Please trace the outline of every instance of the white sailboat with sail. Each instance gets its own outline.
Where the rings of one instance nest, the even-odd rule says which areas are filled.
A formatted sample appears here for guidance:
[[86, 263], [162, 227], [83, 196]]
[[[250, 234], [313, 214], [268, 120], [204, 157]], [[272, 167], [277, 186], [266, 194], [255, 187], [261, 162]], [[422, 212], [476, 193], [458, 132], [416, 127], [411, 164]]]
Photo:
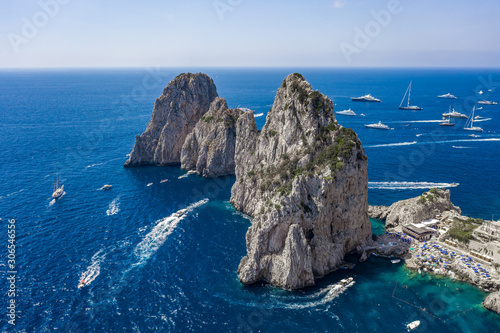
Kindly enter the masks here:
[[475, 105], [472, 110], [471, 116], [469, 118], [466, 123], [464, 127], [464, 130], [480, 132], [484, 132], [482, 128], [478, 126], [474, 126], [474, 119]]
[[[410, 83], [400, 104], [399, 109], [406, 110], [422, 110], [422, 108], [417, 106], [411, 106], [410, 103], [410, 99], [412, 82], [411, 80]], [[406, 98], [407, 94], [408, 95], [407, 104], [406, 106], [403, 106], [403, 103]]]
[[52, 198], [56, 199], [60, 197], [64, 194], [64, 185], [59, 186], [59, 178], [57, 174], [56, 182], [54, 184], [54, 192], [53, 190]]

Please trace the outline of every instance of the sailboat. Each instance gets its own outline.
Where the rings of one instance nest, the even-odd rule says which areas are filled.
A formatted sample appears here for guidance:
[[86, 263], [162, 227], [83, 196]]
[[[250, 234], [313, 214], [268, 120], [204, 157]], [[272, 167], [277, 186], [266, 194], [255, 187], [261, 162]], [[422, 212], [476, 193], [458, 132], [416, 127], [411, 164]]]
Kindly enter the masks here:
[[[410, 83], [400, 104], [399, 109], [406, 110], [421, 110], [423, 109], [417, 106], [410, 106], [410, 101], [411, 89], [412, 81], [410, 81]], [[407, 106], [402, 106], [405, 99], [408, 94]]]
[[59, 186], [59, 178], [57, 174], [56, 182], [54, 184], [54, 191], [52, 195], [52, 198], [56, 199], [62, 196], [64, 192], [64, 185]]
[[450, 123], [451, 117], [452, 116], [448, 116], [446, 120], [445, 118], [447, 117], [443, 117], [443, 122], [438, 125], [442, 126], [454, 126], [455, 124], [451, 122]]
[[469, 118], [466, 123], [464, 127], [464, 130], [474, 131], [478, 132], [482, 132], [484, 130], [480, 127], [476, 126], [474, 126], [474, 119], [475, 105], [472, 110], [471, 116]]

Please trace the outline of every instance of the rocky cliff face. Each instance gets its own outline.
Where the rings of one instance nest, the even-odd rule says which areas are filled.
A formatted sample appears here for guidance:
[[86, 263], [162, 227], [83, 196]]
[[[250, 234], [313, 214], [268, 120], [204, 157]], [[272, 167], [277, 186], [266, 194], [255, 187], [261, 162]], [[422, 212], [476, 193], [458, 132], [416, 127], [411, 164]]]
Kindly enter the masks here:
[[485, 308], [495, 312], [500, 315], [500, 291], [498, 291], [488, 295], [483, 302], [483, 305]]
[[188, 170], [196, 170], [197, 173], [205, 177], [213, 177], [225, 175], [234, 174], [235, 166], [234, 156], [235, 154], [236, 132], [236, 121], [244, 112], [238, 109], [228, 109], [226, 100], [222, 98], [216, 98], [211, 104], [209, 110], [200, 120], [194, 128], [192, 132], [187, 136], [181, 151], [181, 168]]
[[369, 211], [369, 215], [374, 218], [385, 220], [387, 229], [391, 229], [400, 226], [412, 223], [418, 223], [424, 220], [432, 218], [439, 214], [460, 217], [461, 211], [459, 207], [455, 206], [451, 203], [449, 190], [436, 189], [432, 189], [428, 192], [424, 192], [421, 196], [396, 202], [389, 207], [383, 206], [370, 206]]
[[181, 150], [186, 137], [193, 129], [202, 116], [209, 110], [210, 103], [218, 96], [216, 88], [212, 80], [206, 75], [201, 73], [197, 74], [188, 73], [177, 76], [164, 90], [162, 96], [155, 101], [152, 117], [144, 133], [140, 136], [136, 136], [135, 144], [129, 158], [124, 166], [131, 166], [145, 164], [165, 165], [180, 163]]
[[236, 152], [235, 157], [237, 178], [231, 193], [231, 203], [238, 209], [255, 218], [246, 235], [247, 255], [241, 260], [238, 270], [240, 282], [248, 284], [263, 280], [283, 288], [294, 289], [314, 284], [314, 280], [336, 269], [341, 263], [345, 254], [364, 244], [371, 234], [370, 224], [367, 212], [367, 159], [356, 133], [339, 125], [336, 121], [331, 100], [311, 87], [300, 74], [290, 74], [283, 82], [277, 92], [273, 106], [268, 115], [262, 133], [257, 130], [252, 112], [240, 116], [237, 123]]

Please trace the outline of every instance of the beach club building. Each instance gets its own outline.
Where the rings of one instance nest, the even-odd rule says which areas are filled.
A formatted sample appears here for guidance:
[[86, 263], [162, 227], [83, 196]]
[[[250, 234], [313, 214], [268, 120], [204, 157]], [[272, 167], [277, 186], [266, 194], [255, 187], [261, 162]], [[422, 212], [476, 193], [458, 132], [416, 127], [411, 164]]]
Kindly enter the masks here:
[[431, 220], [426, 220], [416, 224], [408, 224], [403, 226], [403, 232], [408, 235], [419, 241], [429, 240], [436, 232], [435, 227], [439, 221], [435, 219], [429, 219]]

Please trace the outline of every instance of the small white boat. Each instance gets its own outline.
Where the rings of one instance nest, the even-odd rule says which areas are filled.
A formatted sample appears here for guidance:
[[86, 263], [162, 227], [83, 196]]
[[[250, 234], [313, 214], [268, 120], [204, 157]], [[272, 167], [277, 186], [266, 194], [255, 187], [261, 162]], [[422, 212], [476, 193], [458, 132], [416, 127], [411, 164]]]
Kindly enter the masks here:
[[350, 278], [340, 280], [340, 285], [345, 286], [349, 285], [352, 281], [353, 283], [353, 279], [352, 277], [348, 277]]
[[470, 117], [469, 118], [464, 127], [464, 130], [480, 132], [484, 132], [483, 131], [482, 127], [474, 126], [474, 118], [475, 106], [474, 106]]
[[439, 97], [437, 98], [453, 99], [457, 99], [457, 97], [449, 93], [446, 94], [437, 96]]
[[[412, 81], [410, 81], [410, 83], [400, 104], [399, 109], [406, 110], [422, 110], [422, 108], [417, 106], [410, 106], [410, 101], [411, 89]], [[403, 106], [403, 103], [407, 95], [408, 95], [407, 104], [406, 106]]]
[[160, 181], [160, 183], [164, 183], [168, 181], [168, 179], [164, 179]]
[[54, 184], [54, 190], [52, 194], [52, 198], [56, 199], [61, 197], [63, 195], [64, 191], [64, 185], [59, 186], [59, 179], [57, 174], [56, 182]]
[[372, 102], [381, 102], [381, 100], [376, 98], [375, 98], [369, 94], [359, 97], [352, 97], [351, 100], [354, 101]]
[[344, 115], [355, 116], [357, 115], [354, 111], [349, 108], [348, 110], [345, 110], [337, 112], [337, 114]]
[[112, 185], [106, 184], [104, 185], [99, 189], [104, 190], [108, 190], [112, 188]]
[[476, 102], [479, 104], [486, 105], [496, 105], [499, 103], [492, 101], [483, 100], [481, 101]]
[[191, 170], [186, 173], [189, 175], [195, 174], [198, 172], [195, 170]]
[[365, 124], [365, 127], [369, 128], [378, 129], [388, 130], [390, 129], [389, 126], [386, 125], [381, 123], [381, 121], [378, 122], [380, 123], [374, 124]]
[[81, 280], [78, 285], [79, 290], [80, 289], [84, 287], [86, 285], [85, 280]]
[[472, 137], [476, 138], [480, 136], [479, 135], [473, 134], [472, 134], [468, 136]]
[[153, 183], [148, 183], [147, 185], [148, 187], [153, 185]]
[[408, 324], [407, 323], [407, 327], [408, 331], [412, 330], [416, 328], [420, 325], [420, 321], [418, 320], [416, 321], [414, 321]]
[[477, 93], [481, 95], [483, 94], [483, 91], [481, 90]]
[[173, 214], [174, 217], [180, 217], [186, 213], [187, 211], [187, 209], [182, 209]]
[[366, 115], [362, 113], [359, 115], [364, 117]]
[[390, 261], [392, 262], [391, 263], [395, 264], [401, 262], [401, 260], [399, 259], [394, 259]]

